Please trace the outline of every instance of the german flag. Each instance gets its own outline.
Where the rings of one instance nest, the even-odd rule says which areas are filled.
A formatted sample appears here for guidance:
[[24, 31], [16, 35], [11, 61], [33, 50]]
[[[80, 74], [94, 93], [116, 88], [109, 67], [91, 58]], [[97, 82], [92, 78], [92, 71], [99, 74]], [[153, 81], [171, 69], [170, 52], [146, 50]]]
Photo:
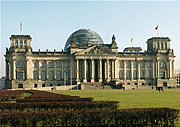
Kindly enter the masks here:
[[156, 32], [158, 29], [158, 24], [155, 28]]
[[133, 36], [131, 39], [131, 42], [133, 42]]
[[22, 21], [20, 24], [20, 32], [22, 32]]

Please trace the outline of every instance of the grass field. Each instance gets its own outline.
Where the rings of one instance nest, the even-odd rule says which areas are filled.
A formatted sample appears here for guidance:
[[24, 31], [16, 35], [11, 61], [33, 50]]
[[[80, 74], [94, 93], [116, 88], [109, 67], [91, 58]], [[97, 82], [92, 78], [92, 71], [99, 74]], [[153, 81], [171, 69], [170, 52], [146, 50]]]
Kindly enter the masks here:
[[[71, 95], [83, 97], [93, 97], [95, 101], [119, 101], [118, 108], [122, 109], [123, 108], [143, 108], [162, 107], [166, 107], [171, 108], [180, 109], [180, 89], [165, 89], [164, 93], [163, 91], [159, 92], [155, 90], [125, 90], [127, 91], [119, 90], [94, 90], [96, 91], [90, 90], [81, 90], [58, 91], [52, 91], [55, 93]], [[180, 127], [180, 119], [176, 122], [176, 126], [179, 127]]]
[[79, 91], [75, 90], [71, 91], [52, 91], [55, 93], [71, 95], [85, 97], [93, 97], [95, 101], [100, 101], [98, 100], [105, 101], [119, 101], [119, 103], [118, 107], [121, 108], [140, 108], [159, 107], [167, 107], [171, 108], [180, 109], [180, 89], [176, 89], [168, 90], [165, 89], [164, 93], [163, 91], [159, 92], [155, 90], [128, 90], [124, 91], [120, 90], [94, 90], [96, 91], [88, 90], [83, 90]]

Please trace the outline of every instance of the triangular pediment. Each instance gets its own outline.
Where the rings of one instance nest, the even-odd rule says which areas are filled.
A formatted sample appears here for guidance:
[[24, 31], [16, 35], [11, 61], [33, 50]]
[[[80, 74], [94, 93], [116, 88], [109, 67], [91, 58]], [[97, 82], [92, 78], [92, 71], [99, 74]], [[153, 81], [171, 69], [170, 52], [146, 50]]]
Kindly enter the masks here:
[[110, 50], [112, 49], [107, 49], [107, 48], [95, 45], [95, 46], [90, 47], [84, 50], [82, 50], [76, 53], [75, 55], [102, 55], [113, 54], [115, 53]]

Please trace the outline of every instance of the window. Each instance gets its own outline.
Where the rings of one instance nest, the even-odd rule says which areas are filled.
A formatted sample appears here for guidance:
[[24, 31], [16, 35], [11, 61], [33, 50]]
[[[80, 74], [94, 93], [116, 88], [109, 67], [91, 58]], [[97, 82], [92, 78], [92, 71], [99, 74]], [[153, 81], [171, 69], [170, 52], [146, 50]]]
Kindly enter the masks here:
[[41, 65], [42, 68], [43, 66], [43, 69], [46, 65], [46, 63], [44, 61]]
[[146, 76], [149, 80], [151, 77], [151, 72], [149, 71], [146, 72]]
[[24, 41], [24, 45], [26, 48], [27, 44], [27, 41], [25, 39]]
[[133, 79], [137, 79], [137, 71], [134, 70], [133, 73]]
[[23, 84], [18, 84], [18, 88], [23, 88]]
[[149, 83], [149, 86], [151, 86], [151, 83]]
[[54, 67], [53, 64], [53, 62], [50, 62], [49, 65], [49, 67]]
[[20, 46], [22, 49], [22, 39], [20, 42]]
[[130, 73], [127, 69], [126, 74], [126, 79], [129, 80], [130, 78]]
[[38, 80], [38, 73], [39, 72], [35, 71], [33, 73], [33, 78], [34, 80]]
[[123, 67], [123, 63], [121, 62], [119, 65], [120, 69], [121, 68]]
[[49, 80], [51, 80], [52, 82], [53, 78], [53, 71], [49, 71]]
[[128, 68], [130, 67], [130, 63], [128, 61], [126, 64], [127, 69]]
[[165, 49], [167, 49], [167, 43], [165, 43]]
[[37, 68], [38, 67], [38, 63], [36, 61], [34, 64], [34, 68]]
[[50, 86], [53, 86], [53, 84], [50, 84]]
[[45, 87], [45, 84], [42, 84], [42, 87]]
[[65, 75], [64, 75], [66, 80], [68, 80], [68, 72], [66, 68], [65, 71]]
[[122, 80], [123, 79], [123, 75], [122, 71], [119, 71], [119, 79]]
[[133, 66], [134, 67], [138, 66], [137, 65], [134, 61]]
[[143, 68], [144, 67], [144, 63], [140, 63], [140, 67]]
[[34, 84], [34, 88], [37, 88], [37, 84]]
[[15, 45], [17, 49], [18, 46], [18, 40], [16, 40]]
[[65, 64], [65, 68], [67, 68], [68, 64], [66, 62]]
[[56, 63], [56, 67], [59, 68], [60, 68], [60, 63], [58, 63], [60, 62]]
[[18, 80], [23, 80], [23, 72], [18, 72]]
[[134, 84], [137, 85], [137, 83]]
[[164, 49], [163, 45], [163, 41], [161, 44], [161, 49]]
[[41, 71], [41, 80], [44, 81], [46, 80], [46, 72], [45, 71]]
[[160, 72], [160, 75], [161, 79], [165, 79], [165, 72]]
[[144, 71], [141, 70], [140, 73], [140, 78], [143, 79], [144, 79]]
[[145, 83], [142, 83], [142, 85], [145, 85]]
[[147, 68], [150, 68], [151, 64], [150, 66], [150, 62], [147, 62], [146, 64]]
[[17, 65], [17, 67], [24, 67], [24, 63], [22, 62], [18, 62]]
[[165, 67], [165, 64], [162, 60], [160, 63], [160, 67], [163, 68]]
[[60, 80], [62, 78], [60, 77], [61, 75], [60, 71], [57, 71], [56, 74], [56, 80]]

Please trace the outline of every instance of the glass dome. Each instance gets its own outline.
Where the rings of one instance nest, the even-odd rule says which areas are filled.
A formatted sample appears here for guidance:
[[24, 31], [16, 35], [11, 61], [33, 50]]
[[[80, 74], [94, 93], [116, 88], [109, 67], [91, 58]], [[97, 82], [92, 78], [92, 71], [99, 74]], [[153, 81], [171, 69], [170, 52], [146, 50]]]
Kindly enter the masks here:
[[67, 51], [67, 48], [71, 45], [72, 39], [72, 35], [74, 35], [76, 44], [80, 45], [93, 44], [103, 44], [103, 41], [101, 37], [95, 32], [89, 29], [80, 29], [76, 31], [70, 35], [65, 45], [64, 50], [65, 51]]

